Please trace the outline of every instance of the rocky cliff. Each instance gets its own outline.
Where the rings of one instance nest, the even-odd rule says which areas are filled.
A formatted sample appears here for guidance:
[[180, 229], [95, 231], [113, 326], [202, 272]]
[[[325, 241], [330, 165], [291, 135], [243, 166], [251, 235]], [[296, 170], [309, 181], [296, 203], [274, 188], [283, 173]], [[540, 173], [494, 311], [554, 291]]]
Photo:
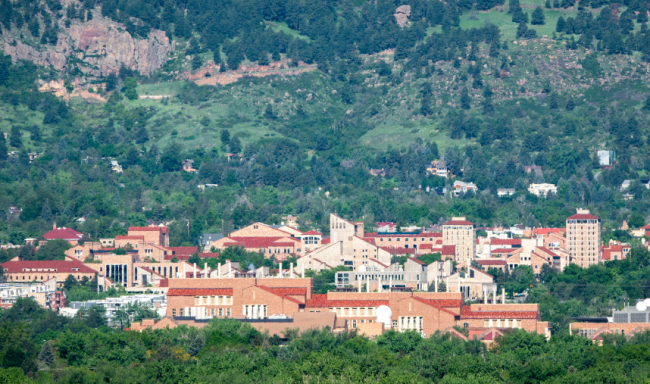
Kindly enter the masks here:
[[[169, 56], [174, 50], [175, 43], [169, 40], [164, 31], [156, 30], [151, 30], [147, 39], [135, 39], [125, 30], [124, 26], [111, 20], [97, 16], [95, 20], [74, 24], [68, 28], [61, 26], [57, 46], [34, 44], [23, 41], [16, 35], [19, 31], [4, 31], [0, 38], [0, 48], [14, 60], [27, 60], [43, 66], [50, 66], [58, 71], [66, 70], [71, 65], [75, 65], [84, 73], [91, 76], [99, 76], [117, 72], [122, 64], [129, 69], [137, 70], [145, 76], [159, 68], [166, 62]], [[94, 14], [99, 15], [99, 11]]]

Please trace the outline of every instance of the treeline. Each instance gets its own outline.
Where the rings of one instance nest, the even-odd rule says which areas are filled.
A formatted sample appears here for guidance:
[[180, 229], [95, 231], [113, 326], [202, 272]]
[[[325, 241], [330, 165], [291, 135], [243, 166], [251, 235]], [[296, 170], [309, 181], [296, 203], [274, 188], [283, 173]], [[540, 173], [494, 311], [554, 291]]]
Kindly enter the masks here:
[[498, 338], [491, 348], [476, 340], [464, 341], [448, 335], [428, 335], [424, 338], [413, 331], [401, 333], [390, 331], [372, 341], [353, 332], [333, 334], [329, 329], [308, 331], [300, 335], [294, 330], [288, 329], [281, 335], [262, 334], [247, 324], [228, 319], [215, 319], [202, 329], [180, 326], [170, 330], [131, 332], [107, 328], [100, 312], [91, 309], [79, 318], [69, 319], [41, 309], [30, 299], [20, 299], [10, 310], [0, 310], [0, 353], [1, 358], [0, 378], [8, 383], [42, 382], [127, 383], [199, 381], [212, 382], [232, 381], [237, 383], [294, 382], [318, 380], [361, 382], [370, 377], [378, 381], [409, 383], [430, 382], [453, 383], [578, 382], [643, 382], [650, 374], [650, 363], [647, 356], [650, 340], [650, 333], [638, 334], [628, 340], [625, 336], [604, 336], [604, 346], [600, 347], [583, 337], [561, 335], [547, 341], [543, 335], [516, 330]]

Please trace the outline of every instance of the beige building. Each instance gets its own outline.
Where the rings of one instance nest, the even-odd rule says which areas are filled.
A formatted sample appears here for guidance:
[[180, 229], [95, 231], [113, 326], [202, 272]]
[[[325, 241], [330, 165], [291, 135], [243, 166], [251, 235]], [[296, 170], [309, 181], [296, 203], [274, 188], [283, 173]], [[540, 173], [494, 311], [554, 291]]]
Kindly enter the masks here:
[[319, 269], [326, 265], [332, 268], [341, 265], [349, 267], [356, 271], [360, 266], [375, 267], [377, 262], [389, 266], [391, 259], [391, 254], [387, 251], [379, 247], [364, 239], [365, 233], [365, 225], [361, 222], [353, 223], [342, 218], [335, 214], [330, 214], [330, 243], [315, 250], [298, 259], [298, 267], [308, 269]]
[[475, 256], [476, 247], [475, 224], [467, 221], [465, 217], [453, 217], [451, 221], [446, 222], [443, 226], [443, 245], [455, 245], [455, 261], [458, 263], [470, 262]]
[[566, 219], [567, 236], [566, 240], [568, 244], [569, 255], [573, 262], [581, 267], [586, 268], [592, 265], [600, 263], [601, 257], [600, 251], [601, 235], [601, 224], [599, 218], [591, 214], [589, 210], [578, 209], [576, 214]]
[[491, 295], [495, 299], [497, 296], [497, 285], [494, 281], [493, 276], [474, 267], [469, 267], [467, 272], [458, 272], [453, 274], [445, 279], [447, 287], [447, 292], [458, 293], [462, 293], [465, 299], [475, 300], [480, 299], [484, 300]]
[[557, 188], [555, 185], [546, 183], [536, 184], [535, 185], [534, 183], [529, 185], [528, 191], [532, 194], [537, 195], [535, 196], [545, 197], [550, 193], [556, 194], [557, 192]]

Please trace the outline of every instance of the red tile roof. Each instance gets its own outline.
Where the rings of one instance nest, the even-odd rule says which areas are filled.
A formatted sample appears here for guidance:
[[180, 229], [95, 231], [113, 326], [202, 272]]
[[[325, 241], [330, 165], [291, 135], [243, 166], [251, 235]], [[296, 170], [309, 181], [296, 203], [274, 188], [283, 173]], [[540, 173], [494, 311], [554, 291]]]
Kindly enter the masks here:
[[281, 246], [293, 246], [301, 240], [289, 237], [228, 237], [233, 241], [224, 243], [225, 246], [240, 245], [246, 248], [263, 248]]
[[322, 236], [322, 233], [318, 232], [314, 230], [310, 230], [310, 231], [303, 233], [303, 235], [315, 235]]
[[233, 288], [170, 288], [167, 293], [167, 296], [197, 296], [220, 295], [233, 295]]
[[567, 220], [575, 220], [594, 219], [598, 219], [600, 218], [590, 214], [576, 214], [572, 216], [567, 218]]
[[433, 245], [434, 244], [423, 244], [419, 246], [418, 249], [432, 249]]
[[501, 239], [493, 238], [490, 244], [493, 245], [521, 245], [523, 240], [519, 239]]
[[194, 246], [195, 247], [188, 246], [190, 247], [186, 246], [184, 247], [164, 247], [167, 249], [172, 251], [172, 254], [177, 255], [191, 255], [198, 252], [198, 247]]
[[409, 257], [408, 259], [417, 263], [418, 264], [423, 265], [427, 265], [427, 264], [415, 258]]
[[169, 287], [169, 279], [167, 278], [163, 278], [165, 279], [160, 280], [159, 285], [160, 288], [167, 287]]
[[463, 304], [463, 300], [447, 299], [425, 299], [428, 301], [435, 302], [436, 305], [446, 308], [454, 307], [458, 307], [459, 308]]
[[144, 240], [144, 236], [131, 236], [125, 235], [127, 236], [122, 235], [121, 236], [117, 236], [116, 235], [115, 240]]
[[48, 240], [54, 240], [58, 239], [67, 240], [79, 240], [84, 237], [83, 233], [77, 231], [70, 228], [56, 228], [44, 234], [43, 237]]
[[442, 224], [445, 225], [452, 225], [471, 226], [469, 225], [474, 226], [475, 224], [466, 220], [452, 220]]
[[164, 227], [152, 226], [150, 227], [129, 227], [128, 230], [129, 232], [133, 231], [137, 232], [146, 231], [152, 231], [161, 232], [165, 235], [168, 231], [168, 227]]
[[489, 252], [493, 254], [512, 253], [516, 251], [518, 251], [522, 248], [499, 248], [491, 251]]
[[556, 254], [556, 253], [545, 247], [538, 247], [536, 248], [547, 254], [551, 256], [557, 257], [560, 256]]
[[390, 301], [386, 300], [327, 300], [327, 294], [313, 294], [311, 299], [306, 301], [305, 306], [306, 307], [328, 308], [335, 307], [377, 307], [381, 305], [388, 305]]
[[458, 316], [458, 315], [444, 308], [438, 303], [437, 304], [437, 300], [429, 300], [423, 299], [419, 297], [413, 297], [413, 299], [424, 304], [428, 305], [440, 310], [441, 311], [445, 312], [454, 316]]
[[[88, 267], [81, 262], [76, 260], [53, 260], [49, 261], [31, 260], [28, 261], [23, 260], [9, 261], [2, 264], [2, 267], [6, 273], [41, 272], [64, 273], [98, 273], [93, 269]], [[47, 268], [49, 271], [42, 270]], [[28, 271], [24, 271], [24, 269], [28, 269]]]
[[307, 288], [302, 287], [271, 287], [273, 288], [269, 288], [274, 291], [283, 295], [306, 295], [307, 293]]
[[533, 230], [533, 234], [536, 235], [546, 235], [552, 233], [559, 233], [565, 229], [562, 228], [536, 228]]
[[[442, 256], [454, 256], [455, 254], [455, 245], [443, 245], [440, 247], [433, 247], [429, 248], [431, 251], [431, 253], [441, 253]], [[421, 250], [424, 247], [420, 247]]]
[[477, 262], [481, 265], [506, 265], [506, 261], [505, 260], [501, 260], [481, 259], [477, 259]]
[[468, 306], [464, 306], [461, 311], [461, 320], [464, 319], [537, 319], [538, 313], [537, 311], [471, 311], [471, 308]]
[[385, 233], [369, 232], [365, 232], [365, 237], [371, 237], [369, 238], [380, 237], [409, 237], [413, 238], [420, 237], [442, 237], [442, 233], [434, 232], [409, 233]]
[[286, 295], [282, 292], [282, 289], [274, 289], [264, 286], [258, 285], [260, 286], [256, 286], [256, 287], [276, 295], [290, 301], [298, 304], [302, 304], [302, 303], [295, 299]]
[[198, 256], [201, 258], [217, 258], [221, 255], [218, 253], [198, 253]]
[[603, 249], [605, 250], [602, 250], [602, 254], [601, 259], [604, 260], [610, 260], [611, 258], [611, 251], [607, 249]]
[[328, 244], [332, 241], [331, 240], [330, 238], [324, 238], [323, 240], [322, 238], [321, 244], [324, 245]]
[[392, 255], [403, 255], [410, 254], [415, 255], [416, 248], [398, 248], [380, 247], [380, 250], [381, 249], [388, 252]]

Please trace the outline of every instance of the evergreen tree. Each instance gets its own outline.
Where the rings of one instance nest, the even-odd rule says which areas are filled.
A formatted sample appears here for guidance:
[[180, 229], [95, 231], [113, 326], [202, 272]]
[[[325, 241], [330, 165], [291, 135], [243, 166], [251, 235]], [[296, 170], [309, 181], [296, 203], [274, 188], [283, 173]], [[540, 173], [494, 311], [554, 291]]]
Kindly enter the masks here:
[[49, 204], [49, 200], [46, 200], [41, 210], [41, 217], [45, 222], [49, 223], [52, 221], [53, 217]]
[[199, 69], [203, 65], [203, 61], [200, 55], [199, 54], [195, 54], [192, 59], [191, 66], [193, 71], [195, 71]]
[[558, 109], [558, 103], [557, 96], [555, 93], [551, 93], [549, 105], [550, 109]]
[[561, 15], [558, 19], [556, 26], [556, 32], [560, 33], [563, 32], [564, 32], [566, 24], [565, 20]]
[[40, 37], [40, 26], [37, 18], [32, 18], [28, 25], [28, 29], [30, 33], [33, 37], [38, 38]]
[[470, 109], [471, 105], [471, 99], [469, 95], [468, 90], [465, 86], [461, 91], [460, 104], [462, 109]]
[[242, 149], [241, 144], [241, 142], [238, 136], [236, 136], [230, 140], [229, 147], [230, 153], [236, 154], [240, 153]]
[[543, 11], [541, 7], [537, 7], [532, 13], [531, 22], [532, 25], [544, 25], [545, 23], [545, 17]]
[[200, 352], [204, 345], [204, 341], [203, 337], [200, 333], [192, 342], [187, 351], [187, 353], [191, 356], [195, 356]]
[[566, 110], [571, 111], [575, 108], [575, 104], [572, 97], [569, 97], [568, 102], [567, 100]]
[[149, 139], [149, 138], [147, 129], [143, 126], [137, 131], [135, 140], [136, 144], [143, 144], [150, 140]]
[[37, 142], [41, 140], [41, 136], [40, 129], [37, 125], [33, 125], [30, 131], [30, 139], [35, 142]]
[[22, 136], [19, 127], [14, 125], [11, 129], [10, 138], [10, 143], [11, 147], [19, 148], [23, 146], [22, 140]]
[[546, 0], [545, 3], [545, 8], [549, 9], [552, 8], [552, 4], [551, 4], [550, 0]]
[[52, 341], [51, 340], [45, 342], [42, 347], [38, 357], [38, 362], [43, 365], [48, 367], [54, 363], [55, 355], [54, 357], [54, 352], [52, 346]]
[[[3, 132], [0, 132], [0, 165], [3, 165], [6, 160], [7, 160], [8, 156], [8, 151], [4, 134]], [[650, 96], [649, 99], [647, 100], [650, 100]]]
[[230, 141], [230, 134], [229, 130], [225, 129], [224, 128], [221, 132], [220, 138], [222, 143], [222, 144], [228, 145]]
[[[646, 99], [645, 103], [643, 107], [644, 110], [650, 110], [650, 94]], [[2, 142], [2, 140], [0, 140], [0, 156], [2, 156], [1, 148]], [[6, 147], [5, 145], [5, 149], [6, 151]], [[0, 160], [1, 161], [2, 161], [1, 157]]]

